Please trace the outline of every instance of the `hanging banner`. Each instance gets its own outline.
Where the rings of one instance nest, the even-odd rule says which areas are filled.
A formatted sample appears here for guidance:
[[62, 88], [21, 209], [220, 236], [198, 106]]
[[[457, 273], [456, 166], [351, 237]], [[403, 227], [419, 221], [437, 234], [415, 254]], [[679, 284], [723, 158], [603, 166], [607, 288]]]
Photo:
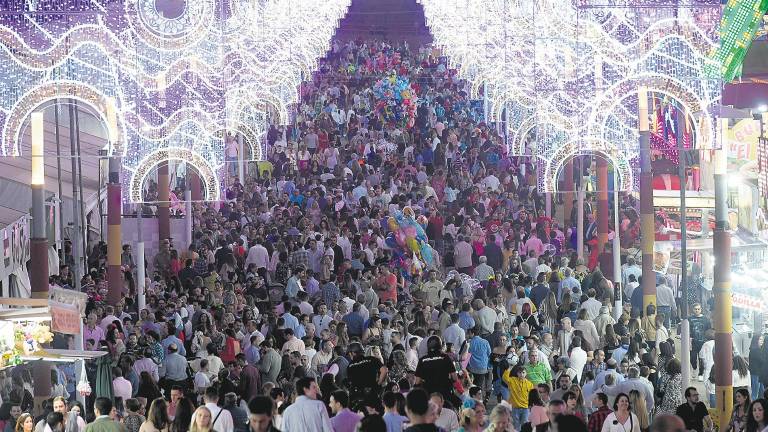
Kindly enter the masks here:
[[61, 302], [49, 301], [49, 308], [51, 316], [51, 331], [66, 334], [76, 335], [80, 334], [80, 328], [81, 320], [80, 313], [75, 305], [60, 303]]

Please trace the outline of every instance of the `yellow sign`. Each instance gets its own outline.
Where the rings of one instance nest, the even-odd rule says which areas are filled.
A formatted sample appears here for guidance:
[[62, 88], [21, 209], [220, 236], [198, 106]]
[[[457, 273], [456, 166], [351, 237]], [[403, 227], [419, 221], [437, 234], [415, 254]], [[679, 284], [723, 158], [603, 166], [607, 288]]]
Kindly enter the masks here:
[[758, 140], [760, 133], [760, 125], [759, 121], [752, 119], [742, 119], [733, 127], [729, 129], [727, 135], [728, 157], [739, 160], [744, 162], [749, 161], [757, 161]]

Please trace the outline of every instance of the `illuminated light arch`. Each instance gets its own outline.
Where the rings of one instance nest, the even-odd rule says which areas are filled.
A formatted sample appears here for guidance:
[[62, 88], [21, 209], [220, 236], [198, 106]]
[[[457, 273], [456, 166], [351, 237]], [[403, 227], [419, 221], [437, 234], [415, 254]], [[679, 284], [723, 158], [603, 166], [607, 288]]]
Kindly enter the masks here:
[[168, 147], [170, 148], [159, 149], [147, 154], [138, 164], [131, 176], [129, 184], [130, 186], [130, 201], [133, 203], [143, 202], [142, 191], [144, 183], [151, 170], [163, 162], [174, 160], [182, 161], [193, 166], [198, 172], [200, 178], [204, 184], [204, 200], [209, 201], [218, 201], [220, 198], [220, 184], [215, 169], [203, 155], [190, 149], [178, 147]]
[[57, 99], [74, 99], [89, 105], [95, 111], [107, 130], [107, 137], [116, 137], [115, 142], [108, 142], [109, 155], [117, 154], [125, 157], [127, 146], [127, 141], [124, 120], [119, 110], [115, 110], [115, 115], [117, 131], [109, 131], [110, 126], [107, 117], [108, 108], [112, 103], [113, 99], [105, 95], [95, 88], [81, 82], [64, 80], [42, 84], [34, 88], [22, 96], [13, 106], [6, 119], [0, 148], [3, 156], [8, 156], [10, 151], [12, 156], [20, 156], [19, 144], [23, 122], [34, 111], [44, 103]]
[[697, 138], [697, 149], [713, 149], [715, 145], [714, 139], [715, 133], [715, 126], [707, 104], [693, 91], [678, 81], [667, 76], [641, 76], [627, 79], [614, 84], [604, 92], [592, 107], [589, 125], [589, 136], [604, 136], [607, 121], [610, 113], [626, 98], [637, 94], [637, 89], [641, 86], [646, 86], [649, 93], [659, 93], [670, 97], [680, 104], [689, 115], [701, 112], [700, 122], [692, 122], [692, 126]]
[[[210, 28], [214, 21], [211, 17], [214, 10], [213, 0], [188, 0], [184, 13], [181, 17], [174, 19], [168, 19], [158, 15], [154, 4], [156, 0], [127, 0], [125, 6], [125, 16], [130, 26], [139, 38], [153, 48], [165, 51], [171, 51], [184, 49], [200, 41], [208, 35]], [[154, 12], [158, 24], [171, 25], [175, 20], [185, 30], [175, 33], [165, 32], [155, 28], [150, 28], [149, 24], [142, 19], [142, 10]], [[187, 14], [191, 14], [192, 24], [180, 22], [180, 18]]]
[[544, 159], [544, 163], [545, 167], [543, 181], [544, 192], [557, 192], [557, 179], [561, 169], [566, 162], [576, 156], [581, 155], [597, 154], [605, 158], [610, 161], [612, 166], [617, 170], [619, 179], [618, 190], [622, 191], [630, 189], [633, 184], [633, 173], [625, 152], [621, 152], [612, 144], [604, 140], [595, 138], [584, 138], [586, 139], [573, 140], [564, 145], [557, 148], [549, 157]]

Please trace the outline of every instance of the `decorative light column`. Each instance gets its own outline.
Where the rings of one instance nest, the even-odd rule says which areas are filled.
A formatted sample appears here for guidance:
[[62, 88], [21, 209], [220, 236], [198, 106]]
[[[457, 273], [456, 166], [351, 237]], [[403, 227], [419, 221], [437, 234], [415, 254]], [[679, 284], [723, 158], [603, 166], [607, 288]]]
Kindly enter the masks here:
[[[730, 275], [731, 271], [731, 240], [729, 232], [727, 200], [728, 196], [727, 181], [727, 147], [723, 144], [720, 150], [714, 150], [715, 212], [715, 229], [713, 235], [713, 246], [715, 262], [714, 267], [714, 282], [713, 289], [715, 309], [713, 316], [715, 335], [715, 378], [717, 409], [720, 421], [720, 430], [725, 430], [731, 417], [733, 400], [732, 371], [733, 364], [732, 353], [732, 295]], [[728, 119], [721, 119], [720, 133], [722, 138], [728, 127]]]
[[44, 154], [44, 112], [32, 112], [31, 117], [31, 188], [32, 198], [30, 252], [31, 265], [30, 274], [32, 297], [37, 298], [48, 298], [48, 279], [49, 275], [48, 262], [48, 244], [45, 213], [45, 177]]
[[640, 182], [640, 210], [641, 232], [642, 267], [643, 313], [649, 304], [656, 305], [656, 279], [653, 264], [655, 233], [655, 228], [653, 206], [653, 194], [649, 123], [648, 108], [648, 92], [646, 87], [641, 86], [638, 91], [638, 103], [640, 146], [640, 161], [641, 165]]
[[[109, 304], [115, 305], [121, 301], [123, 286], [123, 278], [121, 267], [122, 234], [121, 229], [122, 207], [120, 176], [121, 159], [113, 153], [109, 160], [108, 182], [107, 189], [107, 221], [108, 225], [107, 240], [107, 271], [108, 289], [107, 300]], [[111, 100], [107, 108], [107, 116], [109, 139], [111, 144], [118, 142], [118, 134], [115, 101]]]

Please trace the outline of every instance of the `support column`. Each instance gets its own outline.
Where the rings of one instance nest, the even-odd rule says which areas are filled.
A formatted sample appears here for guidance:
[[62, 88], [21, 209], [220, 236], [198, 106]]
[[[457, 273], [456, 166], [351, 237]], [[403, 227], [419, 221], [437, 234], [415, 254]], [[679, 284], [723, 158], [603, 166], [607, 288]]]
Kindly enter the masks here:
[[618, 171], [614, 166], [613, 173], [613, 195], [614, 203], [613, 207], [614, 211], [614, 237], [612, 242], [613, 264], [614, 300], [614, 304], [613, 317], [618, 321], [622, 311], [622, 294], [623, 288], [621, 284], [622, 279], [621, 258], [620, 229], [620, 216], [619, 193], [619, 178]]
[[188, 189], [184, 191], [185, 205], [185, 225], [187, 237], [186, 247], [192, 244], [193, 240], [193, 208], [191, 195], [191, 191]]
[[[48, 242], [46, 230], [45, 207], [44, 125], [44, 112], [32, 112], [31, 117], [31, 183], [32, 199], [30, 253], [31, 264], [30, 277], [32, 297], [44, 299], [48, 297]], [[51, 364], [40, 361], [34, 363], [32, 370], [34, 381], [34, 392], [35, 412], [41, 412], [41, 404], [51, 396], [52, 387], [50, 374]]]
[[[731, 268], [731, 240], [729, 232], [727, 199], [728, 195], [726, 173], [727, 175], [727, 147], [723, 146], [721, 150], [715, 150], [714, 168], [715, 194], [715, 216], [716, 224], [713, 236], [713, 247], [715, 258], [713, 291], [715, 308], [714, 314], [715, 346], [715, 377], [717, 408], [720, 421], [720, 430], [725, 430], [731, 417], [733, 398], [732, 375], [732, 295], [730, 278]], [[727, 120], [721, 120], [720, 133], [724, 133], [727, 126]]]
[[107, 214], [108, 231], [107, 244], [107, 269], [108, 289], [107, 302], [113, 306], [120, 302], [123, 294], [123, 280], [121, 268], [121, 251], [122, 243], [121, 222], [122, 210], [121, 187], [119, 176], [120, 170], [120, 159], [116, 157], [112, 157], [109, 161], [109, 183], [107, 187], [107, 197], [108, 201]]
[[238, 133], [237, 135], [238, 151], [238, 177], [241, 184], [245, 184], [245, 161], [243, 135]]
[[682, 319], [680, 324], [681, 332], [681, 359], [682, 369], [681, 371], [683, 388], [687, 388], [690, 384], [691, 373], [690, 356], [690, 352], [691, 348], [688, 303], [688, 275], [687, 234], [687, 209], [686, 202], [687, 180], [687, 172], [686, 165], [687, 161], [686, 152], [683, 141], [683, 131], [686, 114], [681, 108], [676, 117], [676, 141], [678, 146], [680, 191], [681, 239], [680, 249], [681, 263], [680, 283], [682, 301], [680, 302]]
[[648, 90], [642, 86], [638, 90], [639, 104], [639, 124], [641, 169], [640, 180], [640, 211], [641, 233], [642, 267], [643, 313], [649, 304], [656, 305], [656, 278], [653, 267], [654, 246], [655, 238], [655, 228], [653, 206], [653, 193], [648, 109]]
[[[107, 221], [108, 225], [107, 250], [107, 269], [108, 291], [107, 300], [109, 304], [115, 305], [121, 301], [123, 293], [123, 278], [121, 268], [121, 257], [122, 237], [121, 228], [122, 206], [120, 176], [121, 159], [113, 155], [109, 160], [109, 169], [107, 191]], [[110, 142], [113, 146], [117, 141], [116, 113], [114, 104], [110, 103], [107, 112], [107, 116]]]
[[190, 164], [187, 164], [187, 183], [190, 185], [189, 188], [191, 191], [191, 196], [193, 201], [202, 201], [202, 197], [201, 182], [200, 178], [196, 169], [191, 169]]
[[551, 218], [552, 218], [552, 196], [551, 192], [546, 192], [544, 196], [545, 200], [545, 213], [546, 217]]
[[583, 158], [579, 158], [579, 182], [578, 187], [577, 210], [577, 257], [583, 259], [584, 257], [584, 211], [585, 189], [585, 184], [583, 174]]
[[570, 217], [573, 206], [573, 193], [574, 189], [573, 172], [573, 158], [566, 163], [564, 170], [564, 175], [563, 190], [565, 194], [564, 199], [563, 228], [563, 232], [566, 232], [567, 228], [571, 227]]
[[170, 238], [170, 216], [169, 173], [168, 160], [160, 162], [158, 169], [158, 225], [159, 240], [162, 240]]
[[597, 186], [598, 190], [597, 211], [598, 243], [597, 247], [598, 251], [598, 255], [603, 253], [609, 236], [609, 223], [610, 215], [608, 199], [608, 161], [603, 157], [597, 157]]
[[44, 139], [44, 121], [43, 112], [33, 112], [31, 116], [31, 187], [32, 199], [30, 253], [31, 264], [30, 273], [31, 290], [33, 298], [48, 298], [48, 242], [46, 229], [45, 208]]
[[143, 217], [141, 205], [140, 204], [137, 213], [137, 224], [136, 263], [137, 267], [136, 274], [136, 278], [138, 309], [140, 311], [146, 307], [145, 274], [145, 257], [143, 236], [142, 229], [142, 225]]

